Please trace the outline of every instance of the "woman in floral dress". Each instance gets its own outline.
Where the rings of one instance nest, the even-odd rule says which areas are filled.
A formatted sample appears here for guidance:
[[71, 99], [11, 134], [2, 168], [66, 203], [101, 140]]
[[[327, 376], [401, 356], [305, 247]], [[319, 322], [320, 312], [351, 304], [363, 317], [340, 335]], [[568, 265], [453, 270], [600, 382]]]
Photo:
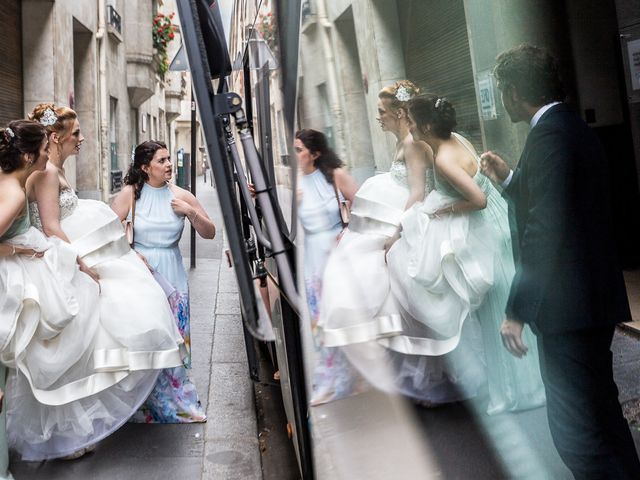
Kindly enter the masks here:
[[215, 227], [199, 202], [190, 192], [169, 183], [172, 175], [172, 167], [166, 144], [156, 141], [145, 141], [135, 149], [134, 159], [125, 178], [126, 185], [114, 201], [112, 207], [121, 220], [125, 220], [131, 213], [131, 206], [135, 201], [134, 232], [134, 248], [150, 269], [166, 281], [164, 286], [179, 329], [183, 337], [189, 353], [183, 360], [184, 366], [164, 370], [148, 400], [132, 421], [151, 423], [185, 423], [206, 421], [206, 417], [199, 400], [195, 386], [188, 377], [187, 369], [191, 367], [188, 280], [179, 248], [179, 241], [183, 233], [185, 216], [203, 238], [212, 239], [215, 235]]

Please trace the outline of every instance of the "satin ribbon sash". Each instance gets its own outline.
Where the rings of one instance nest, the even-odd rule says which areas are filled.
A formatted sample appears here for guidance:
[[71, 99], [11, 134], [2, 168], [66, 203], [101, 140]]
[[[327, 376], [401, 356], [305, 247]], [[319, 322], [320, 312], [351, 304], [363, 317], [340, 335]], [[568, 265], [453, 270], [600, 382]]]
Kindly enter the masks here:
[[365, 342], [390, 335], [395, 335], [402, 332], [402, 321], [399, 314], [392, 314], [375, 317], [374, 320], [346, 327], [330, 329], [322, 327], [320, 330], [324, 347], [336, 347]]
[[364, 234], [378, 235], [386, 237], [390, 237], [395, 233], [398, 223], [388, 223], [365, 216], [362, 216], [352, 211], [351, 214], [348, 229], [353, 232]]
[[178, 347], [165, 351], [147, 352], [128, 352], [124, 349], [104, 350], [96, 350], [94, 357], [96, 373], [54, 389], [49, 390], [39, 389], [34, 386], [30, 373], [22, 360], [18, 362], [18, 368], [28, 381], [35, 398], [42, 404], [57, 406], [67, 404], [100, 392], [127, 378], [132, 371], [147, 370], [156, 370], [175, 367], [182, 365], [180, 350]]
[[397, 226], [404, 209], [404, 203], [400, 206], [401, 208], [386, 204], [379, 201], [356, 195], [351, 211], [351, 214], [355, 214], [362, 218], [368, 218], [372, 220], [376, 220], [382, 223], [389, 224]]
[[126, 238], [120, 222], [116, 217], [113, 220], [84, 236], [72, 242], [73, 247], [88, 267], [92, 267], [100, 263], [123, 256], [130, 251], [130, 247]]
[[179, 347], [175, 347], [174, 349], [162, 351], [136, 351], [132, 352], [125, 348], [115, 349], [99, 349], [94, 352], [94, 367], [96, 371], [101, 372], [115, 371], [125, 369], [131, 371], [170, 368], [182, 365], [182, 361]]
[[401, 335], [379, 339], [378, 343], [388, 349], [403, 354], [427, 356], [440, 356], [451, 352], [457, 347], [460, 341], [461, 335], [462, 321], [460, 327], [460, 332], [454, 336], [450, 338], [442, 340], [438, 340], [429, 338], [405, 336]]

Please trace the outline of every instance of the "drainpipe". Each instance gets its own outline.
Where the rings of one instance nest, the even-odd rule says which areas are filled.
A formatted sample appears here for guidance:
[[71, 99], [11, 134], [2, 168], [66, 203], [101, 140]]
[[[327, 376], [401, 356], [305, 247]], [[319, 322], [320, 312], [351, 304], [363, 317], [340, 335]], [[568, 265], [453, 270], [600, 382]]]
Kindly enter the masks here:
[[339, 93], [337, 74], [337, 70], [331, 41], [330, 32], [332, 25], [327, 16], [326, 0], [318, 0], [316, 3], [319, 30], [327, 75], [327, 93], [329, 100], [330, 112], [334, 119], [334, 129], [335, 133], [336, 149], [340, 158], [347, 158], [344, 137], [344, 122]]
[[110, 167], [109, 154], [110, 152], [108, 140], [109, 127], [108, 122], [108, 95], [106, 71], [107, 63], [106, 20], [106, 9], [105, 0], [98, 0], [98, 30], [96, 34], [99, 66], [98, 79], [98, 91], [99, 103], [98, 107], [99, 127], [99, 133], [98, 178], [98, 185], [103, 201], [108, 201], [110, 194], [110, 184], [109, 180]]

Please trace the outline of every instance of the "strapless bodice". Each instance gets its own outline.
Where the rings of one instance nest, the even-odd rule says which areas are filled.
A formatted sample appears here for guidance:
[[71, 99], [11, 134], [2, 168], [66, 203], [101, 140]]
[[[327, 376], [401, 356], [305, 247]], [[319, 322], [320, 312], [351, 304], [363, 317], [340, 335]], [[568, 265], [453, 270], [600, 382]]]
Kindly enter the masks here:
[[9, 228], [4, 234], [0, 236], [0, 241], [3, 241], [26, 232], [31, 225], [31, 223], [28, 208], [27, 210], [27, 205], [25, 202], [25, 207], [20, 216], [15, 219]]
[[[59, 194], [60, 221], [66, 218], [72, 214], [77, 206], [78, 202], [78, 198], [74, 191], [70, 188], [62, 188]], [[39, 212], [38, 206], [36, 201], [29, 202], [29, 211], [31, 218], [31, 222], [33, 226], [42, 231], [43, 229], [41, 218]]]
[[[402, 159], [397, 159], [392, 162], [389, 171], [392, 179], [397, 183], [405, 187], [408, 187], [408, 170], [405, 161]], [[425, 175], [425, 192], [428, 193], [434, 188], [434, 182], [433, 169], [427, 168]]]

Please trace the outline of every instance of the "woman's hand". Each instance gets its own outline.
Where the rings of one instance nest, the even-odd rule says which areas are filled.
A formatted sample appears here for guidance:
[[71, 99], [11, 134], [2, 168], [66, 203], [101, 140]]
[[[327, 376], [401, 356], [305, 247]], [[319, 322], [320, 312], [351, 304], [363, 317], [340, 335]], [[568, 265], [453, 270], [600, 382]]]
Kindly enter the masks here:
[[78, 257], [77, 260], [79, 267], [80, 271], [86, 274], [93, 280], [100, 285], [99, 281], [100, 277], [98, 273], [94, 270], [87, 266], [83, 260]]
[[189, 192], [176, 186], [171, 187], [174, 196], [171, 202], [171, 206], [175, 214], [186, 216], [189, 220], [192, 226], [203, 239], [214, 239], [216, 231], [215, 226], [202, 207], [196, 198]]
[[148, 261], [145, 256], [138, 252], [134, 250], [138, 257], [142, 260], [145, 265], [149, 270], [149, 271], [153, 273], [154, 271], [154, 270], [150, 265]]
[[447, 215], [451, 215], [465, 210], [463, 208], [466, 203], [462, 202], [461, 203], [453, 204], [441, 208], [429, 214], [428, 215], [430, 219], [434, 219], [434, 218], [438, 219], [443, 217]]
[[7, 256], [18, 255], [31, 258], [40, 258], [44, 256], [45, 251], [38, 251], [34, 249], [16, 246], [6, 244], [4, 246], [9, 248], [8, 252], [4, 255]]
[[171, 201], [171, 206], [176, 214], [183, 215], [183, 216], [192, 217], [196, 212], [194, 208], [190, 204], [183, 200], [175, 197]]
[[385, 242], [384, 247], [384, 251], [385, 263], [387, 263], [387, 255], [389, 251], [395, 242], [400, 239], [401, 234], [399, 229]]

